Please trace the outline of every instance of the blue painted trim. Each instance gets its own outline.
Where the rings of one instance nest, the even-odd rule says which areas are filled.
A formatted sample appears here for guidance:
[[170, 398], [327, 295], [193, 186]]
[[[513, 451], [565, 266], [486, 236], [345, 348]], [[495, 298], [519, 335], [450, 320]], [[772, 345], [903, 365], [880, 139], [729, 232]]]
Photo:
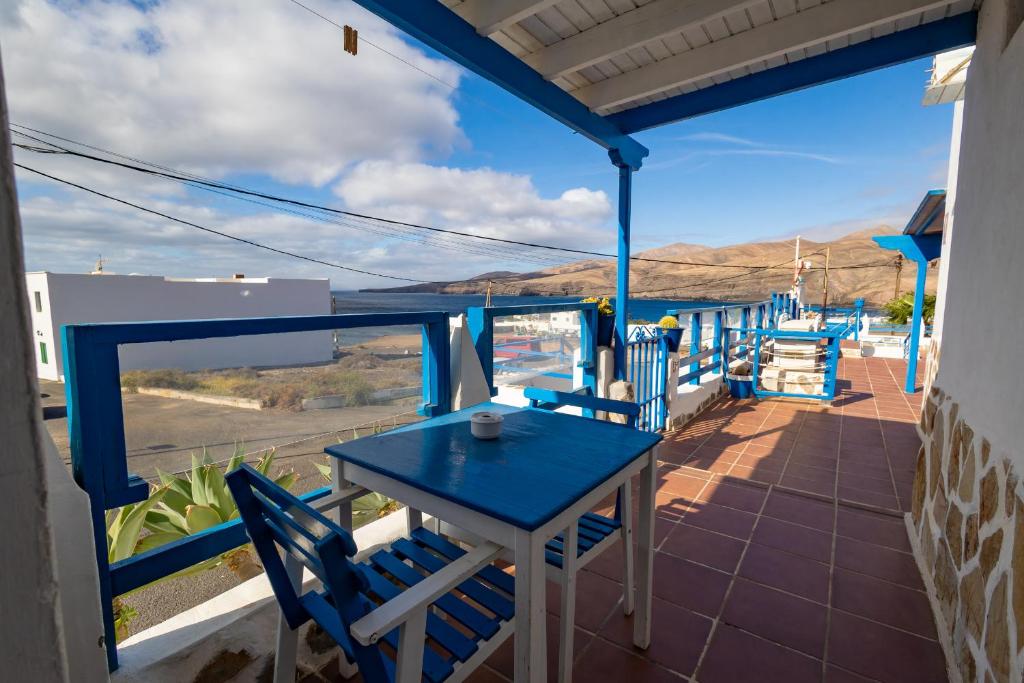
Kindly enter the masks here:
[[[424, 402], [420, 411], [428, 415], [439, 415], [450, 411], [450, 374], [448, 316], [447, 312], [414, 312], [406, 313], [305, 316], [119, 323], [89, 323], [62, 327], [69, 437], [72, 456], [72, 473], [77, 483], [89, 495], [108, 663], [111, 672], [118, 667], [111, 598], [115, 597], [107, 556], [105, 511], [146, 499], [150, 488], [141, 478], [128, 472], [127, 467], [119, 365], [117, 349], [120, 344], [230, 337], [294, 332], [419, 324], [424, 327]], [[156, 554], [169, 552], [166, 546], [153, 550]]]
[[467, 325], [485, 378], [493, 396], [497, 393], [493, 380], [494, 372], [494, 346], [493, 323], [495, 318], [521, 315], [579, 311], [581, 323], [581, 356], [580, 365], [583, 370], [583, 386], [596, 394], [596, 366], [597, 350], [596, 346], [598, 318], [597, 303], [536, 304], [515, 306], [485, 307], [467, 307]]
[[610, 115], [606, 118], [626, 133], [632, 133], [769, 98], [973, 44], [976, 39], [978, 15], [974, 11], [891, 34], [716, 85]]
[[[110, 578], [113, 596], [121, 595], [248, 543], [249, 539], [241, 519], [235, 519], [113, 564], [110, 568]], [[331, 492], [330, 487], [324, 487], [298, 496], [301, 501], [309, 503], [323, 497]]]
[[558, 391], [536, 387], [526, 387], [524, 391], [524, 397], [530, 401], [530, 407], [548, 409], [547, 405], [561, 406], [565, 405], [578, 407], [592, 411], [602, 411], [621, 414], [627, 417], [627, 426], [635, 427], [637, 418], [641, 412], [641, 406], [636, 403], [592, 396]]
[[616, 324], [614, 332], [614, 375], [616, 380], [625, 380], [627, 371], [626, 364], [626, 336], [628, 328], [628, 319], [630, 248], [631, 198], [632, 178], [632, 168], [622, 164], [619, 168], [618, 203], [618, 240], [617, 263], [616, 312]]
[[855, 312], [856, 318], [855, 323], [854, 340], [859, 342], [859, 335], [862, 328], [862, 320], [864, 304], [865, 303], [863, 298], [859, 298], [855, 300]]
[[907, 258], [918, 263], [926, 263], [937, 258], [941, 255], [941, 233], [936, 233], [925, 235], [894, 235], [876, 236], [871, 239], [884, 249], [899, 251]]
[[[712, 363], [717, 363], [724, 373], [727, 367], [728, 347], [728, 339], [722, 337], [725, 330], [724, 322], [725, 310], [717, 310], [715, 314], [713, 329], [713, 344], [720, 350], [712, 356]], [[723, 359], [727, 360], [723, 367]]]
[[721, 366], [720, 360], [679, 377], [678, 384], [680, 386], [688, 382], [691, 384], [699, 384], [700, 382], [699, 378], [705, 374], [719, 370]]
[[871, 238], [884, 249], [900, 251], [904, 256], [916, 263], [917, 267], [914, 307], [911, 325], [905, 389], [905, 393], [916, 393], [916, 377], [923, 311], [923, 301], [928, 263], [941, 255], [941, 232], [923, 235], [910, 235], [878, 236]]
[[434, 0], [414, 2], [407, 0], [354, 0], [359, 4], [426, 45], [497, 85], [609, 150], [616, 150], [619, 158], [634, 169], [639, 169], [649, 151], [607, 119], [591, 112], [586, 106], [554, 84], [545, 80], [541, 75], [490, 38], [478, 34], [475, 28], [441, 3]]
[[[691, 329], [690, 334], [691, 340], [690, 355], [692, 356], [701, 353], [702, 321], [702, 313], [698, 311], [691, 313]], [[683, 376], [690, 378], [691, 384], [699, 385], [699, 380], [700, 374], [691, 377], [695, 372], [699, 372], [700, 368], [700, 360], [690, 364], [690, 374]], [[684, 383], [684, 379], [680, 377], [680, 383]]]

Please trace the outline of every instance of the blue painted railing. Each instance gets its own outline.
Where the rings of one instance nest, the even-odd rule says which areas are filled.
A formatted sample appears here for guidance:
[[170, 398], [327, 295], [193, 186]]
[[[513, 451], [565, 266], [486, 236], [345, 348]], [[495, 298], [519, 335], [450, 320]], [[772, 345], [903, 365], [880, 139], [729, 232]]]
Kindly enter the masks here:
[[[840, 354], [840, 341], [852, 333], [851, 325], [833, 324], [818, 332], [752, 329], [738, 330], [738, 332], [753, 335], [753, 347], [761, 350], [765, 341], [772, 339], [792, 339], [813, 341], [824, 346], [823, 356], [824, 360], [822, 390], [820, 394], [777, 391], [770, 391], [764, 388], [761, 379], [761, 353], [754, 353], [752, 360], [752, 372], [754, 383], [754, 394], [759, 397], [782, 397], [833, 401], [837, 392], [837, 373]], [[814, 373], [819, 373], [815, 368]]]
[[596, 344], [598, 320], [597, 303], [574, 303], [487, 307], [468, 307], [467, 312], [467, 322], [469, 331], [486, 380], [492, 396], [498, 394], [494, 382], [494, 319], [503, 317], [564, 312], [580, 312], [580, 337], [581, 351], [579, 364], [583, 375], [583, 386], [589, 389], [592, 393], [596, 392], [596, 360], [597, 348]]
[[[110, 565], [107, 558], [106, 511], [147, 499], [150, 485], [140, 477], [128, 472], [127, 464], [118, 354], [118, 345], [358, 328], [421, 325], [423, 338], [423, 401], [419, 412], [432, 417], [450, 411], [449, 317], [446, 312], [402, 313], [361, 314], [67, 325], [62, 330], [68, 421], [74, 478], [89, 496], [99, 577], [108, 664], [112, 671], [118, 666], [112, 606], [112, 598], [205, 560], [247, 542], [240, 522], [232, 521]], [[327, 492], [323, 489], [305, 495], [313, 499]]]
[[[772, 294], [772, 298], [766, 301], [695, 309], [669, 310], [669, 314], [677, 317], [681, 325], [689, 330], [690, 354], [680, 359], [680, 369], [688, 367], [688, 371], [679, 375], [678, 385], [690, 384], [699, 385], [702, 376], [711, 373], [724, 374], [728, 369], [729, 361], [736, 357], [727, 355], [731, 349], [745, 344], [732, 344], [730, 330], [735, 332], [736, 327], [730, 327], [732, 317], [736, 317], [737, 327], [748, 327], [753, 316], [756, 328], [774, 327], [782, 316], [793, 308], [787, 295]], [[705, 336], [704, 327], [712, 321], [712, 330], [710, 336]], [[709, 348], [704, 348], [706, 342]]]
[[641, 407], [636, 426], [641, 430], [653, 432], [664, 428], [667, 412], [666, 392], [667, 388], [669, 351], [665, 340], [661, 335], [645, 326], [637, 326], [630, 332], [626, 347], [627, 369], [627, 380], [633, 384], [637, 404]]
[[829, 307], [822, 311], [822, 307], [817, 305], [808, 305], [804, 306], [804, 310], [821, 313], [826, 321], [830, 317], [837, 317], [841, 316], [845, 317], [845, 324], [850, 327], [848, 336], [852, 335], [854, 341], [859, 341], [860, 334], [862, 326], [864, 307], [864, 299], [856, 299], [853, 307]]

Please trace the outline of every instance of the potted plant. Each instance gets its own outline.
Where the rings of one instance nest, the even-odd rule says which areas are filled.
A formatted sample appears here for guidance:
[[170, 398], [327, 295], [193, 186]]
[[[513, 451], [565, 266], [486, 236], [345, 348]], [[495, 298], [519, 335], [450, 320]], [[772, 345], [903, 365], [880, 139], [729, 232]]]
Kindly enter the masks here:
[[581, 303], [596, 303], [598, 310], [598, 319], [597, 342], [597, 346], [610, 346], [614, 330], [615, 322], [615, 311], [608, 298], [590, 297], [583, 299]]
[[666, 315], [659, 320], [658, 327], [660, 328], [661, 334], [665, 339], [669, 351], [674, 352], [678, 351], [682, 336], [682, 330], [679, 326], [678, 320], [674, 316]]

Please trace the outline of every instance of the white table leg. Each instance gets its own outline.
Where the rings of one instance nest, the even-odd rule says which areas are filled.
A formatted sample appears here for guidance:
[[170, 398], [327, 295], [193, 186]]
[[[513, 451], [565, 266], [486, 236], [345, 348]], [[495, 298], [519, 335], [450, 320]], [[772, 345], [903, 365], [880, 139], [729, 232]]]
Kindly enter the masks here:
[[514, 683], [546, 683], [546, 607], [545, 603], [546, 579], [544, 548], [545, 541], [540, 535], [517, 529], [515, 540], [515, 643]]
[[[292, 630], [288, 624], [283, 613], [279, 611], [279, 616], [277, 630], [277, 642], [274, 666], [274, 683], [294, 683], [296, 675], [297, 652], [298, 644], [298, 630]], [[293, 587], [298, 593], [301, 589], [303, 566], [292, 554], [285, 554], [285, 570]]]
[[574, 520], [563, 534], [563, 563], [561, 575], [561, 600], [560, 641], [558, 679], [560, 683], [571, 683], [574, 652], [574, 624], [576, 597], [576, 586], [578, 534], [578, 523]]
[[652, 448], [647, 455], [647, 464], [640, 473], [638, 546], [637, 607], [634, 623], [634, 645], [645, 650], [650, 645], [653, 578], [654, 546], [654, 519], [657, 461], [656, 449]]
[[[325, 511], [325, 515], [344, 529], [351, 533], [353, 529], [352, 510], [352, 505], [351, 500], [338, 505], [334, 510]], [[331, 457], [331, 484], [332, 492], [337, 493], [341, 491], [349, 486], [349, 482], [344, 479], [342, 472], [342, 462], [337, 458]]]
[[635, 587], [633, 541], [632, 491], [630, 479], [619, 489], [620, 515], [621, 528], [620, 532], [623, 550], [623, 609], [626, 616], [633, 614], [635, 606]]
[[422, 665], [424, 651], [427, 610], [423, 608], [415, 611], [399, 628], [399, 646], [396, 661], [395, 683], [420, 683], [423, 679], [423, 669]]

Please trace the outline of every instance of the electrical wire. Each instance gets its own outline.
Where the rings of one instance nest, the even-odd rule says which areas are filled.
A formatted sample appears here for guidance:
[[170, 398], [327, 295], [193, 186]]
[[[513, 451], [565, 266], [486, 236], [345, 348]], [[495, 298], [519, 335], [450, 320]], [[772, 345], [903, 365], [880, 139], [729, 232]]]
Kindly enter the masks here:
[[415, 283], [436, 284], [431, 281], [381, 273], [350, 267], [274, 247], [207, 227], [128, 201], [18, 163], [14, 163], [14, 166], [54, 181], [86, 192], [189, 227], [275, 253], [310, 262], [355, 273]]
[[[119, 167], [180, 182], [188, 182], [271, 201], [368, 221], [485, 241], [601, 258], [617, 258], [616, 254], [501, 238], [372, 216], [243, 188], [189, 174], [91, 146], [82, 145], [111, 155], [128, 159], [160, 169], [156, 171], [133, 164], [129, 164], [75, 151], [15, 130], [11, 131], [55, 148], [48, 150], [15, 143], [15, 146], [39, 153], [64, 154]], [[658, 263], [673, 265], [715, 268], [734, 268], [763, 270], [780, 266], [759, 267], [746, 264], [725, 264], [631, 256], [630, 261]], [[48, 136], [52, 134], [17, 124], [12, 124]], [[53, 135], [52, 137], [76, 144], [81, 143]]]

